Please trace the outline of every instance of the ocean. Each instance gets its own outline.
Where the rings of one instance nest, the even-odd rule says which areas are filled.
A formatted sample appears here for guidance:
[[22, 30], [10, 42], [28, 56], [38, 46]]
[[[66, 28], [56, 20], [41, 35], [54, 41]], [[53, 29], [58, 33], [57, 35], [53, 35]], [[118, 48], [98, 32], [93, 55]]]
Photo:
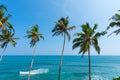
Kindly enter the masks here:
[[[3, 58], [1, 62], [0, 63], [0, 80], [27, 80], [28, 75], [20, 73], [21, 72], [23, 72], [24, 73], [29, 71], [29, 68], [32, 56], [3, 56]], [[120, 56], [102, 56], [98, 55], [100, 56], [91, 56], [91, 66], [92, 80], [111, 80], [115, 77], [116, 77], [120, 76]], [[62, 72], [61, 76], [61, 80], [88, 80], [88, 57], [86, 56], [83, 57], [79, 56], [64, 56], [63, 61]], [[57, 80], [58, 71], [59, 63], [60, 56], [36, 56], [35, 59], [33, 67], [33, 73], [30, 80]]]

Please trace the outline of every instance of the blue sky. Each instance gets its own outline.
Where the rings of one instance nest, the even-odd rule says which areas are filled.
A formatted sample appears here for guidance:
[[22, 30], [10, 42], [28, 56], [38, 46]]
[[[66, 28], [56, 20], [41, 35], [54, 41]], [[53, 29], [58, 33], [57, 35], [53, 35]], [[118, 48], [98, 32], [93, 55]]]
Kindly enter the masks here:
[[[85, 24], [83, 23], [89, 22], [92, 27], [96, 22], [98, 25], [98, 31], [101, 31], [105, 29], [108, 25], [110, 21], [109, 20], [110, 17], [118, 11], [116, 10], [120, 10], [120, 4], [119, 6], [120, 0], [0, 0], [0, 4], [4, 4], [8, 9], [8, 13], [12, 14], [12, 16], [10, 19], [10, 21], [14, 26], [16, 30], [16, 34], [15, 36], [20, 38], [21, 39], [17, 41], [17, 44], [15, 48], [10, 46], [12, 45], [10, 43], [6, 51], [6, 55], [14, 55], [12, 54], [19, 55], [27, 55], [32, 54], [33, 50], [33, 48], [30, 48], [29, 45], [29, 40], [25, 38], [24, 37], [26, 33], [26, 29], [27, 31], [30, 27], [31, 26], [37, 24], [39, 25], [40, 32], [45, 35], [45, 39], [44, 41], [42, 40], [40, 41], [37, 47], [37, 54], [42, 55], [58, 55], [61, 53], [63, 41], [63, 37], [62, 36], [56, 37], [52, 37], [52, 35], [51, 30], [52, 30], [54, 26], [56, 21], [62, 17], [70, 16], [69, 17], [70, 26], [75, 25], [76, 27], [76, 29], [75, 30], [70, 32], [72, 38], [70, 42], [66, 42], [65, 53], [65, 55], [71, 54], [72, 55], [78, 55], [79, 48], [72, 51], [72, 39], [74, 38], [72, 35], [77, 32], [80, 32], [80, 25]], [[98, 40], [101, 48], [101, 55], [118, 55], [120, 54], [119, 43], [120, 39], [120, 35], [117, 36], [113, 35], [108, 38], [105, 36]], [[93, 50], [95, 49], [91, 48], [91, 54], [93, 55], [98, 54]], [[114, 30], [114, 29], [110, 30], [109, 30], [108, 34]], [[2, 50], [1, 48], [0, 53]]]

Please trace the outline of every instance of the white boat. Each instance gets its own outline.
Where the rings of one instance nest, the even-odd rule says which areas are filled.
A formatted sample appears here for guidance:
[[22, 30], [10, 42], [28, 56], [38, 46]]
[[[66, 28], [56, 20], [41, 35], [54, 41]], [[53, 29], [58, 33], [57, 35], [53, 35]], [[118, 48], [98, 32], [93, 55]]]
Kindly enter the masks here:
[[[49, 70], [47, 69], [39, 69], [35, 70], [32, 70], [30, 73], [32, 75], [45, 73], [48, 73]], [[20, 73], [18, 74], [23, 75], [28, 75], [29, 74], [29, 71], [20, 71]]]
[[[21, 75], [25, 75], [29, 74], [29, 72], [20, 72]], [[40, 73], [33, 72], [30, 73], [31, 75], [38, 74]]]

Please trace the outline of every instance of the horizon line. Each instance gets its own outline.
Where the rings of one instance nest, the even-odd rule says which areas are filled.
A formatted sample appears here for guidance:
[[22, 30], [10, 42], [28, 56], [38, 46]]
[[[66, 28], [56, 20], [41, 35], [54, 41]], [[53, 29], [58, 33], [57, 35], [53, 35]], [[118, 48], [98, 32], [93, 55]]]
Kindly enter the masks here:
[[[11, 55], [3, 55], [6, 56], [33, 56], [32, 54], [22, 55], [24, 54], [17, 54], [19, 55], [13, 54], [9, 54]], [[62, 56], [61, 55], [55, 54], [48, 55], [47, 53], [46, 55], [40, 54], [42, 55], [39, 54], [34, 56]], [[118, 55], [114, 55], [110, 54], [112, 55], [90, 55], [93, 56], [120, 56], [120, 55], [116, 54]], [[77, 55], [67, 54], [63, 56], [82, 56], [78, 54], [79, 55]], [[83, 56], [87, 56], [89, 55], [85, 55]]]

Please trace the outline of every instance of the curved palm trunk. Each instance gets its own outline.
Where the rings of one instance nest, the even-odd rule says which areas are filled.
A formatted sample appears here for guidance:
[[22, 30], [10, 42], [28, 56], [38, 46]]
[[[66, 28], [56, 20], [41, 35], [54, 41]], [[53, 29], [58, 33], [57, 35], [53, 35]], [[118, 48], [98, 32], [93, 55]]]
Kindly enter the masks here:
[[3, 50], [3, 51], [0, 57], [0, 61], [1, 61], [4, 54], [7, 47], [6, 46]]
[[90, 54], [90, 47], [88, 50], [88, 61], [89, 69], [88, 67], [89, 71], [89, 80], [91, 80], [91, 65]]
[[32, 60], [30, 66], [30, 70], [28, 76], [28, 80], [30, 80], [30, 75], [32, 70], [32, 66], [34, 62], [35, 55], [36, 51], [36, 46], [35, 44], [34, 52], [32, 58]]
[[62, 64], [63, 57], [65, 44], [66, 37], [64, 33], [64, 39], [62, 51], [60, 59], [59, 71], [58, 74], [58, 80], [60, 80], [61, 76]]

